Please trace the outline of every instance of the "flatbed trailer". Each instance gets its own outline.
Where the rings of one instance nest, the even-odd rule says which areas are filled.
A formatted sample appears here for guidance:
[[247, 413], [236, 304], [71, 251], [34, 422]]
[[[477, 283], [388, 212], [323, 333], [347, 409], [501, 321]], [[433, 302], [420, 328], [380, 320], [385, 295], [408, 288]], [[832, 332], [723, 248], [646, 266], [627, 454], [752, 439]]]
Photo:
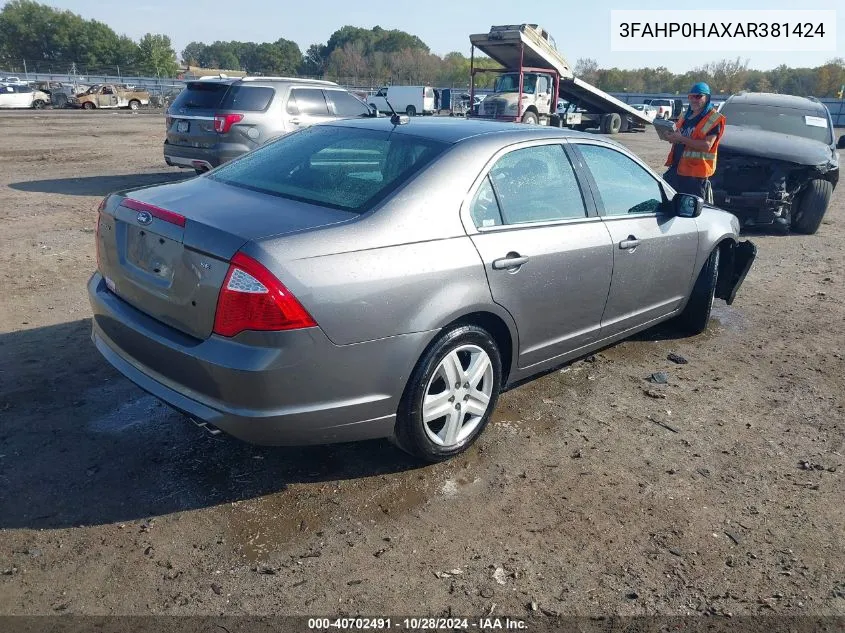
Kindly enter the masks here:
[[[514, 90], [503, 100], [489, 97], [482, 103], [487, 105], [472, 116], [577, 128], [598, 127], [605, 133], [642, 129], [652, 123], [643, 113], [576, 76], [567, 60], [557, 51], [553, 38], [538, 25], [522, 24], [516, 25], [493, 26], [488, 33], [471, 35], [471, 95], [475, 96], [475, 74], [493, 72], [507, 74], [519, 73], [519, 84], [514, 108]], [[544, 96], [535, 92], [526, 94], [526, 73], [530, 81], [536, 75], [545, 75], [551, 78], [551, 96], [548, 105]], [[476, 68], [475, 63], [475, 48], [502, 65], [502, 69]], [[564, 112], [557, 112], [558, 99], [566, 100], [570, 107]]]

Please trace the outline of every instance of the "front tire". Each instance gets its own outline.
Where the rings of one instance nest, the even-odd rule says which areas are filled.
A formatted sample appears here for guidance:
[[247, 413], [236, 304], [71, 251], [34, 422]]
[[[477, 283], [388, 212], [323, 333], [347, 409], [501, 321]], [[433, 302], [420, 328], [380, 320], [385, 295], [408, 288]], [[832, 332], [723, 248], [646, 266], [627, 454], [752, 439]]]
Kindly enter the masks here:
[[412, 117], [416, 116], [416, 110], [414, 106], [412, 105], [408, 105], [406, 109], [406, 114], [410, 117]]
[[457, 325], [444, 332], [428, 347], [413, 371], [398, 409], [395, 439], [400, 448], [425, 461], [433, 463], [446, 460], [466, 450], [477, 438], [487, 424], [498, 399], [502, 378], [501, 357], [496, 343], [487, 331], [475, 325]]
[[85, 102], [82, 107], [86, 110], [91, 110], [95, 109], [95, 105], [91, 102]]
[[791, 223], [792, 229], [798, 232], [806, 234], [815, 234], [823, 219], [827, 209], [833, 188], [830, 182], [819, 179], [813, 179], [799, 198], [795, 214]]
[[687, 305], [677, 319], [677, 324], [682, 331], [690, 335], [702, 334], [706, 328], [710, 318], [715, 292], [718, 272], [719, 256], [719, 250], [717, 246], [708, 258], [697, 278]]
[[530, 125], [538, 125], [539, 121], [538, 115], [532, 111], [526, 111], [522, 117], [522, 123]]

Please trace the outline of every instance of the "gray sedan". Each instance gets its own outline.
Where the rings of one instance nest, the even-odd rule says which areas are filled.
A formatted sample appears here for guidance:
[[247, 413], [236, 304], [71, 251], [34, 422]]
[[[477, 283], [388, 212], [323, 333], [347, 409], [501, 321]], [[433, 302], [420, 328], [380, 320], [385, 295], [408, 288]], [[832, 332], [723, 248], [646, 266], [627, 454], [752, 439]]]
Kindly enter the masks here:
[[502, 388], [669, 319], [690, 334], [705, 330], [714, 296], [731, 302], [757, 254], [753, 243], [740, 240], [737, 218], [690, 195], [677, 194], [629, 150], [604, 138], [551, 128], [489, 122], [393, 117], [318, 125], [284, 137], [195, 179], [109, 195], [100, 206], [96, 241], [98, 267], [87, 285], [94, 316], [92, 339], [104, 357], [133, 382], [210, 429], [221, 430], [246, 441], [265, 444], [321, 443], [388, 437], [405, 450], [427, 461], [444, 460], [465, 450], [483, 432]]

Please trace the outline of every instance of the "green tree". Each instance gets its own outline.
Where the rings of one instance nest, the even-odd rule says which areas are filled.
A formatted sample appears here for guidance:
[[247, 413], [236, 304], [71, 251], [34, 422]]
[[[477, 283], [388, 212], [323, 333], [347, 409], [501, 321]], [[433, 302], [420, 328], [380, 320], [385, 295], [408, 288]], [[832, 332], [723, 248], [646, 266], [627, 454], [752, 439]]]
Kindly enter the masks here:
[[146, 33], [139, 43], [139, 52], [138, 65], [140, 70], [151, 75], [166, 77], [176, 76], [179, 68], [176, 58], [176, 54], [171, 44], [170, 38], [166, 35]]
[[188, 44], [182, 52], [181, 56], [182, 60], [186, 65], [197, 66], [201, 64], [201, 60], [205, 57], [207, 45], [201, 42], [194, 41]]
[[591, 58], [578, 58], [575, 65], [574, 70], [575, 75], [589, 83], [596, 83], [598, 76], [598, 64], [596, 60]]

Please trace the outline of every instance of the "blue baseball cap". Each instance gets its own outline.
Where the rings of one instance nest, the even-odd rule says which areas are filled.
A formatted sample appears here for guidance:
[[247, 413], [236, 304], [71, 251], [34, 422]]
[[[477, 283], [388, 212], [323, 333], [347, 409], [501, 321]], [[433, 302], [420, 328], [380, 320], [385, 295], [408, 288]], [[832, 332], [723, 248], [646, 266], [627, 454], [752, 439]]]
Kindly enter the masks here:
[[697, 94], [710, 95], [711, 91], [709, 85], [704, 82], [699, 82], [694, 84], [690, 90], [688, 94]]

